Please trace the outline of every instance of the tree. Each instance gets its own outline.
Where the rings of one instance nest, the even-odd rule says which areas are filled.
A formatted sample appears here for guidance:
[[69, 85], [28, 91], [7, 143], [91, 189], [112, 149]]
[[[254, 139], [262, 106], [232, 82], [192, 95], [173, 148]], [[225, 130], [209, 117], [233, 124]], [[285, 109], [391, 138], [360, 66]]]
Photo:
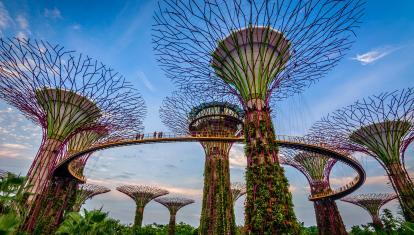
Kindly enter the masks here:
[[194, 203], [194, 200], [184, 198], [176, 197], [163, 197], [154, 199], [157, 202], [167, 207], [170, 213], [170, 218], [168, 232], [169, 235], [175, 235], [176, 233], [176, 213], [183, 207], [190, 204]]
[[136, 209], [134, 223], [134, 227], [138, 228], [142, 227], [142, 223], [144, 211], [145, 206], [152, 200], [158, 197], [165, 195], [169, 193], [168, 191], [154, 186], [140, 185], [123, 185], [116, 188], [119, 191], [125, 194], [134, 200], [136, 204]]
[[404, 155], [408, 146], [414, 139], [414, 88], [408, 88], [402, 90], [391, 92], [386, 92], [357, 101], [353, 104], [338, 110], [319, 121], [312, 128], [314, 132], [326, 137], [326, 141], [340, 149], [352, 152], [361, 152], [376, 159], [383, 167], [386, 171], [389, 179], [399, 199], [405, 219], [410, 222], [414, 222], [414, 183], [405, 169], [404, 160]]
[[191, 93], [199, 93], [208, 96], [216, 94], [238, 98], [245, 112], [244, 125], [244, 133], [246, 146], [247, 168], [246, 175], [247, 193], [245, 209], [246, 228], [248, 232], [258, 234], [298, 233], [299, 227], [294, 214], [291, 195], [288, 189], [288, 182], [278, 161], [278, 146], [274, 143], [275, 133], [271, 117], [271, 99], [278, 100], [299, 91], [324, 75], [337, 64], [351, 46], [353, 31], [362, 15], [363, 1], [355, 0], [348, 1], [314, 0], [305, 1], [293, 0], [282, 1], [264, 0], [253, 1], [247, 0], [181, 0], [175, 1], [161, 0], [155, 14], [155, 24], [153, 28], [153, 39], [158, 60], [167, 75], [181, 88]]

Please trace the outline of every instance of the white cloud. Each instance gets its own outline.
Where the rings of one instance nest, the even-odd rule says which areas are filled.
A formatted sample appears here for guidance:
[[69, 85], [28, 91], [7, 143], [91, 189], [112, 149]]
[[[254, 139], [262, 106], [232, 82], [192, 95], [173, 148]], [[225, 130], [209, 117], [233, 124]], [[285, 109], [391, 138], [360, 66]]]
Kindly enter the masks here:
[[4, 33], [2, 31], [8, 27], [12, 21], [11, 17], [10, 17], [9, 13], [2, 2], [0, 2], [0, 34]]
[[362, 65], [365, 65], [370, 64], [386, 56], [399, 49], [400, 48], [388, 47], [385, 47], [381, 48], [377, 48], [363, 54], [358, 54], [353, 58], [351, 59], [359, 61]]
[[17, 38], [22, 39], [27, 39], [28, 38], [26, 34], [27, 33], [25, 33], [21, 31], [19, 31], [16, 35]]
[[81, 25], [79, 24], [74, 24], [70, 27], [74, 30], [78, 30], [81, 29]]
[[230, 169], [231, 168], [245, 168], [247, 164], [247, 161], [244, 152], [243, 145], [233, 145], [233, 146], [230, 151], [229, 156]]
[[18, 15], [16, 18], [16, 20], [18, 24], [21, 29], [26, 30], [29, 28], [29, 24], [27, 18], [23, 15]]
[[61, 13], [59, 9], [55, 7], [56, 8], [50, 9], [45, 8], [44, 11], [44, 16], [47, 18], [55, 19], [59, 19], [63, 17], [62, 16]]
[[20, 144], [16, 144], [6, 143], [7, 144], [2, 144], [2, 147], [5, 148], [15, 149], [18, 150], [27, 149], [29, 148], [25, 145]]
[[156, 89], [155, 88], [144, 73], [141, 71], [140, 70], [137, 74], [139, 80], [141, 80], [145, 87], [152, 92], [154, 92]]

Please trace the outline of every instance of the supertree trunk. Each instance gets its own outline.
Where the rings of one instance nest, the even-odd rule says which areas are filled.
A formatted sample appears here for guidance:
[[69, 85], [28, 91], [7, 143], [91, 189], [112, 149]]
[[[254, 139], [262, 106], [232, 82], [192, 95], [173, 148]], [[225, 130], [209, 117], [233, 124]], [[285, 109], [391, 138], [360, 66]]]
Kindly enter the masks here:
[[414, 185], [412, 180], [407, 172], [400, 163], [394, 163], [386, 166], [389, 176], [391, 182], [394, 188], [398, 194], [399, 201], [403, 212], [404, 217], [406, 221], [414, 223]]
[[176, 223], [176, 213], [170, 213], [169, 226], [168, 231], [168, 235], [175, 235]]
[[47, 184], [51, 176], [51, 172], [54, 167], [54, 162], [57, 157], [62, 146], [62, 141], [51, 139], [44, 137], [45, 139], [42, 144], [36, 156], [31, 168], [28, 173], [26, 185], [31, 188], [27, 191], [31, 194], [28, 199], [28, 213], [23, 224], [23, 230], [26, 231], [32, 231], [32, 230], [36, 224], [39, 217], [39, 213], [43, 210], [42, 201], [47, 200], [46, 196], [41, 193], [47, 191]]
[[233, 206], [232, 205], [232, 197], [230, 189], [230, 183], [229, 160], [228, 153], [221, 154], [207, 154], [206, 158], [204, 176], [203, 203], [200, 221], [200, 234], [235, 234], [236, 230]]
[[[42, 201], [38, 204], [42, 208], [39, 212], [37, 218], [36, 226], [34, 228], [34, 233], [45, 234], [53, 234], [59, 226], [63, 219], [64, 212], [68, 210], [69, 206], [69, 198], [75, 196], [76, 192], [77, 182], [72, 179], [58, 177], [54, 177], [51, 182], [45, 190], [45, 193], [38, 199]], [[39, 210], [38, 208], [35, 209]]]
[[[341, 216], [338, 209], [337, 205], [335, 201], [331, 199], [321, 199], [323, 200], [314, 201], [314, 207], [315, 211], [318, 230], [320, 235], [328, 235], [332, 234], [343, 235], [347, 235], [347, 232]], [[327, 183], [315, 184], [311, 187], [312, 194], [329, 191], [330, 189], [329, 183], [325, 182]]]
[[54, 164], [61, 148], [63, 142], [59, 140], [46, 137], [44, 137], [44, 140], [36, 156], [31, 168], [28, 173], [27, 178], [28, 179], [26, 184], [30, 186], [29, 192], [32, 194], [29, 198], [29, 202], [35, 200], [38, 195], [42, 192], [46, 185], [47, 181], [50, 176], [51, 171], [53, 170]]
[[247, 167], [246, 177], [247, 187], [247, 195], [245, 207], [245, 224], [247, 232], [251, 234], [299, 234], [299, 227], [294, 214], [291, 194], [288, 189], [289, 185], [284, 173], [283, 168], [279, 165], [278, 156], [278, 146], [274, 143], [275, 137], [273, 126], [271, 120], [269, 109], [247, 110], [245, 121], [245, 128]]
[[136, 208], [135, 216], [134, 221], [134, 227], [139, 228], [143, 227], [142, 226], [143, 217], [144, 211], [144, 206], [137, 205]]
[[344, 225], [336, 203], [334, 200], [328, 199], [322, 199], [324, 200], [314, 201], [314, 205], [318, 230], [320, 235], [328, 235], [332, 234], [343, 235], [347, 235], [346, 229]]
[[381, 229], [383, 228], [383, 224], [381, 220], [378, 215], [379, 214], [373, 214], [375, 215], [371, 215], [373, 223], [372, 221], [372, 223], [374, 228], [377, 229]]

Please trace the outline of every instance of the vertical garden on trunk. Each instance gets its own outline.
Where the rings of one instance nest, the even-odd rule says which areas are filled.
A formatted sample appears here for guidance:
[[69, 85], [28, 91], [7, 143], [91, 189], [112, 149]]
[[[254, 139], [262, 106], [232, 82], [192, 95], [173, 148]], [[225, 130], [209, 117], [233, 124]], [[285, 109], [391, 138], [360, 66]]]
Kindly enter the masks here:
[[343, 1], [318, 0], [300, 1], [292, 0], [284, 1], [262, 0], [257, 1], [241, 0], [183, 0], [175, 1], [161, 0], [155, 14], [155, 23], [153, 27], [153, 39], [155, 52], [161, 65], [169, 78], [173, 80], [178, 87], [192, 93], [208, 96], [232, 97], [238, 99], [245, 112], [244, 129], [247, 159], [248, 163], [246, 176], [247, 196], [245, 211], [245, 226], [248, 233], [269, 234], [298, 233], [299, 226], [295, 217], [286, 178], [277, 158], [278, 146], [274, 143], [275, 131], [271, 117], [271, 109], [274, 102], [300, 91], [316, 80], [322, 77], [337, 64], [351, 46], [354, 32], [362, 15], [364, 2], [359, 0]]

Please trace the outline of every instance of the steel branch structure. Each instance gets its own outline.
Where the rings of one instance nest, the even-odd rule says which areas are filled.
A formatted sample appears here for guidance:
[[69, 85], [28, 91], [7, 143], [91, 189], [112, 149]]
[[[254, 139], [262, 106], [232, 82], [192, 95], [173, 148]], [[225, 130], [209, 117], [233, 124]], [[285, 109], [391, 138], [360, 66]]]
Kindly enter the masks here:
[[176, 219], [176, 214], [181, 208], [190, 204], [194, 203], [194, 201], [195, 200], [178, 197], [163, 197], [154, 199], [157, 202], [167, 207], [170, 213], [169, 225], [168, 234], [171, 235], [175, 235]]
[[[219, 137], [235, 137], [239, 136], [242, 129], [242, 125], [244, 113], [235, 103], [232, 103], [225, 99], [217, 97], [203, 97], [183, 92], [180, 93], [176, 92], [172, 96], [165, 99], [160, 110], [160, 115], [163, 123], [173, 131], [178, 134], [182, 133], [194, 136], [204, 133], [203, 135]], [[231, 193], [230, 188], [229, 152], [233, 143], [222, 141], [202, 141], [200, 142], [205, 152], [205, 161], [204, 178], [203, 199], [199, 231], [203, 234], [234, 234], [236, 228]]]
[[245, 194], [246, 194], [246, 184], [238, 182], [235, 182], [231, 184], [231, 189], [233, 204], [235, 204], [235, 203], [239, 198]]
[[246, 155], [248, 160], [247, 173], [247, 197], [245, 211], [245, 223], [247, 232], [258, 233], [297, 233], [299, 228], [293, 209], [287, 181], [277, 159], [278, 148], [273, 143], [274, 131], [270, 115], [270, 100], [278, 100], [301, 90], [324, 75], [335, 66], [352, 44], [354, 32], [362, 15], [364, 2], [360, 0], [339, 1], [325, 0], [259, 0], [255, 1], [247, 0], [161, 0], [156, 11], [153, 32], [154, 47], [160, 64], [168, 76], [180, 87], [190, 87], [191, 92], [208, 94], [217, 93], [223, 96], [238, 97], [246, 113], [245, 118]]
[[79, 212], [82, 206], [86, 201], [87, 200], [97, 195], [106, 193], [110, 191], [112, 191], [108, 188], [100, 185], [90, 184], [82, 184], [78, 189], [76, 193], [76, 200], [74, 204], [73, 205], [73, 211], [78, 212]]
[[[287, 149], [283, 149], [281, 152], [280, 159], [281, 163], [291, 166], [295, 168], [305, 175], [309, 183], [312, 195], [329, 192], [332, 191], [329, 181], [330, 172], [337, 160], [325, 155], [316, 153]], [[329, 198], [325, 199], [314, 201], [314, 206], [319, 234], [329, 235], [330, 234], [341, 234], [345, 235], [348, 234], [335, 201]]]
[[89, 57], [67, 50], [60, 46], [41, 41], [21, 39], [0, 39], [0, 98], [18, 109], [28, 118], [42, 127], [43, 137], [41, 145], [28, 173], [27, 185], [31, 186], [30, 191], [31, 195], [28, 201], [30, 208], [27, 220], [24, 224], [25, 230], [30, 231], [34, 228], [43, 199], [39, 201], [51, 179], [51, 174], [61, 157], [66, 143], [72, 136], [84, 131], [96, 132], [106, 131], [110, 132], [122, 130], [130, 125], [129, 121], [139, 124], [138, 129], [142, 128], [142, 119], [145, 114], [145, 108], [144, 101], [135, 89], [120, 75], [101, 63]]
[[359, 206], [363, 208], [368, 211], [372, 218], [373, 224], [374, 227], [379, 228], [383, 228], [383, 224], [379, 216], [380, 208], [387, 203], [399, 197], [396, 194], [392, 193], [371, 193], [369, 194], [361, 194], [353, 196], [350, 196], [340, 199], [342, 201], [348, 202]]
[[158, 197], [165, 195], [169, 193], [168, 191], [154, 186], [140, 185], [124, 185], [116, 188], [119, 191], [125, 194], [134, 200], [136, 204], [136, 210], [134, 222], [134, 227], [141, 227], [143, 218], [144, 210], [145, 206], [152, 200]]
[[404, 164], [404, 157], [405, 151], [410, 143], [414, 140], [414, 87], [392, 92], [387, 92], [360, 100], [349, 106], [336, 111], [315, 124], [312, 129], [315, 135], [325, 136], [326, 141], [340, 149], [351, 151], [356, 151], [365, 153], [373, 157], [383, 166], [387, 173], [394, 189], [398, 195], [405, 219], [410, 222], [414, 222], [414, 184], [406, 170]]
[[0, 179], [2, 179], [6, 177], [9, 173], [10, 172], [6, 171], [0, 169]]

